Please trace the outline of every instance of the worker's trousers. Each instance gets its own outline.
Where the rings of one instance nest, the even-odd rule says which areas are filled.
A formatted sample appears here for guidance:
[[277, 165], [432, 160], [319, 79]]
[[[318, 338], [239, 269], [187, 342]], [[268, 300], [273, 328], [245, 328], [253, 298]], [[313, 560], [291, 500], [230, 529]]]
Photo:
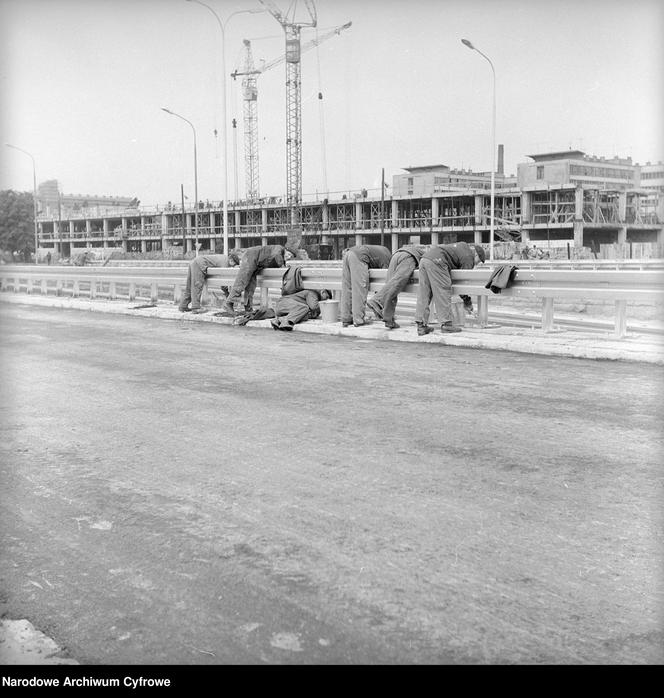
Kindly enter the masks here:
[[228, 297], [227, 302], [233, 305], [241, 301], [244, 293], [244, 307], [247, 312], [251, 311], [253, 307], [253, 298], [257, 284], [257, 276], [260, 270], [253, 265], [245, 264], [241, 261], [235, 280]]
[[384, 322], [390, 322], [394, 321], [394, 316], [398, 298], [398, 294], [406, 288], [414, 270], [417, 268], [417, 263], [414, 257], [407, 252], [401, 251], [397, 251], [390, 260], [386, 281], [382, 289], [373, 296], [371, 300], [378, 303], [382, 308]]
[[427, 324], [429, 310], [432, 300], [437, 318], [440, 323], [452, 321], [452, 284], [449, 266], [443, 262], [439, 263], [424, 257], [420, 260], [419, 269], [419, 283], [415, 316], [415, 322]]
[[340, 317], [342, 322], [360, 324], [364, 322], [365, 309], [369, 286], [369, 266], [351, 252], [347, 252], [344, 258], [342, 266], [341, 294], [340, 305]]
[[188, 266], [187, 276], [181, 299], [179, 305], [180, 309], [186, 310], [190, 302], [192, 310], [200, 307], [200, 302], [203, 288], [205, 284], [205, 275], [194, 259]]

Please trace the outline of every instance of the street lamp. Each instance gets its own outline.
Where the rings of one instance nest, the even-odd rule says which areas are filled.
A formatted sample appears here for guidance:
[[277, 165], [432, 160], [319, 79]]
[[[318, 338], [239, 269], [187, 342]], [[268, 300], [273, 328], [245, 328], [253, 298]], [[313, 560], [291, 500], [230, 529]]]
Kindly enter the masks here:
[[37, 210], [37, 198], [36, 175], [35, 161], [33, 156], [28, 152], [16, 146], [10, 144], [6, 144], [7, 147], [17, 150], [29, 156], [32, 160], [33, 172], [33, 207], [34, 229], [35, 260], [36, 265], [38, 262], [38, 233]]
[[[167, 113], [177, 117], [189, 124], [192, 129], [193, 135], [194, 168], [194, 185], [195, 189], [194, 196], [195, 200], [194, 215], [195, 239], [195, 249], [196, 257], [198, 254], [198, 186], [197, 158], [196, 131], [192, 123], [184, 117], [166, 108], [160, 108]], [[183, 256], [185, 252], [183, 249]]]
[[[222, 48], [221, 52], [222, 72], [222, 120], [221, 129], [222, 133], [223, 181], [223, 205], [222, 224], [224, 253], [229, 254], [227, 221], [228, 215], [228, 182], [227, 145], [227, 115], [226, 92], [225, 29], [225, 25], [214, 9], [200, 0], [186, 0], [200, 5], [208, 9], [214, 16], [219, 26], [222, 36]], [[232, 16], [242, 13], [261, 13], [267, 11], [262, 8], [251, 9], [234, 11], [226, 18], [226, 24]]]
[[491, 67], [493, 76], [492, 124], [492, 145], [491, 168], [491, 192], [490, 215], [490, 260], [493, 261], [494, 257], [494, 236], [495, 216], [494, 212], [495, 192], [495, 179], [496, 137], [496, 83], [495, 70], [492, 61], [482, 52], [478, 49], [468, 39], [461, 39], [461, 42], [470, 49], [478, 52], [482, 57], [486, 59]]

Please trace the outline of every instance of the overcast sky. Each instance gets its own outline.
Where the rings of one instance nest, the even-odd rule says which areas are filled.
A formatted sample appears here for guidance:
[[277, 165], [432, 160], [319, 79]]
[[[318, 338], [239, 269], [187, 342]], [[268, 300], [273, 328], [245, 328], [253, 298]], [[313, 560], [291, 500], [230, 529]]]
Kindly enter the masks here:
[[[307, 194], [378, 188], [383, 167], [387, 182], [404, 167], [441, 164], [478, 171], [490, 169], [492, 74], [489, 62], [460, 43], [465, 37], [491, 59], [495, 68], [497, 101], [496, 140], [505, 147], [505, 173], [512, 174], [527, 155], [571, 148], [600, 156], [631, 156], [634, 162], [664, 161], [663, 2], [651, 0], [315, 0], [319, 27], [302, 29], [303, 43], [351, 20], [351, 28], [302, 54], [303, 193]], [[221, 32], [210, 10], [187, 0], [0, 0], [1, 140], [29, 151], [35, 157], [38, 182], [57, 178], [64, 193], [136, 196], [145, 204], [179, 202], [181, 183], [193, 198], [193, 133], [186, 123], [161, 111], [164, 106], [192, 121], [197, 134], [199, 199], [222, 199], [222, 138], [213, 134], [221, 128]], [[234, 199], [236, 170], [239, 196], [245, 196], [241, 83], [230, 78], [233, 68], [243, 66], [243, 38], [251, 39], [255, 62], [284, 54], [284, 31], [270, 13], [231, 16], [225, 28], [229, 125], [229, 197]], [[258, 77], [258, 118], [261, 195], [279, 195], [286, 193], [286, 106], [285, 67], [283, 63]], [[32, 165], [27, 155], [1, 147], [0, 189], [32, 190]], [[263, 7], [258, 0], [205, 0], [224, 21], [237, 10]], [[229, 121], [238, 118], [237, 159]], [[304, 2], [298, 2], [297, 18], [307, 17]], [[288, 0], [273, 0], [283, 12], [291, 5]]]

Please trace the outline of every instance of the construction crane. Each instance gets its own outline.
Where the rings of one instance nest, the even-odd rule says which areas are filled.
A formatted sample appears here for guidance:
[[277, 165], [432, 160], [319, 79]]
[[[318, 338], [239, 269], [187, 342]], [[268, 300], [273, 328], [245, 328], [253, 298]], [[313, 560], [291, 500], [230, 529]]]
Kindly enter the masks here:
[[286, 130], [287, 188], [286, 195], [290, 216], [290, 223], [293, 228], [299, 227], [300, 220], [302, 193], [301, 110], [301, 67], [300, 58], [301, 52], [300, 36], [302, 27], [317, 27], [317, 15], [313, 0], [303, 0], [310, 18], [306, 21], [296, 21], [297, 0], [292, 1], [286, 14], [282, 13], [271, 0], [259, 0], [267, 9], [283, 28], [285, 37], [286, 85]]
[[[251, 44], [250, 40], [243, 40], [245, 48], [245, 58], [243, 70], [236, 70], [230, 75], [235, 79], [239, 76], [244, 76], [242, 82], [245, 159], [245, 175], [247, 194], [247, 198], [252, 199], [259, 198], [259, 166], [257, 101], [258, 97], [257, 76], [286, 61], [286, 54], [282, 55], [272, 61], [264, 62], [257, 69], [254, 63]], [[300, 46], [300, 53], [303, 53], [350, 27], [352, 23], [348, 22], [343, 25], [335, 28]]]

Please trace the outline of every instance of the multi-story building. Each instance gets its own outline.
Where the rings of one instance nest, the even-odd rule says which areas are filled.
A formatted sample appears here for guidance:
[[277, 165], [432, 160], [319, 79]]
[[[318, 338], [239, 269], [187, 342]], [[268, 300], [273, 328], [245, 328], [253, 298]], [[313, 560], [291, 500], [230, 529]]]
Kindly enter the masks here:
[[600, 158], [589, 156], [578, 150], [565, 151], [527, 156], [534, 162], [518, 164], [517, 185], [522, 189], [535, 189], [539, 185], [544, 188], [554, 185], [570, 185], [596, 189], [624, 190], [633, 189], [638, 185], [638, 170], [632, 163], [631, 158]]
[[138, 199], [134, 197], [118, 197], [110, 196], [71, 194], [62, 194], [58, 180], [48, 180], [39, 184], [37, 191], [37, 200], [38, 210], [48, 217], [67, 218], [71, 215], [80, 215], [101, 216], [108, 212], [137, 207], [139, 203]]
[[[407, 167], [404, 174], [395, 175], [390, 195], [363, 191], [353, 195], [301, 203], [298, 229], [292, 227], [289, 207], [279, 198], [229, 203], [226, 231], [230, 248], [284, 242], [298, 236], [305, 244], [320, 243], [332, 244], [336, 258], [343, 248], [355, 244], [385, 244], [394, 250], [404, 243], [418, 241], [424, 244], [462, 240], [484, 244], [490, 243], [491, 217], [491, 173], [452, 169], [444, 165]], [[643, 175], [662, 171], [654, 167], [633, 165], [630, 159], [588, 157], [578, 150], [529, 156], [533, 161], [517, 165], [517, 176], [504, 176], [501, 145], [494, 181], [494, 242], [513, 241], [566, 245], [578, 248], [616, 242], [664, 242], [663, 229], [662, 190], [642, 187], [646, 181], [654, 185], [661, 180]], [[142, 252], [179, 247], [213, 250], [221, 246], [224, 238], [223, 208], [217, 201], [195, 209], [192, 203], [183, 211], [173, 206], [136, 208], [132, 199], [125, 208], [106, 208], [104, 212], [92, 212], [89, 207], [54, 217], [44, 210], [38, 220], [40, 246], [66, 256], [86, 248], [114, 248]]]

